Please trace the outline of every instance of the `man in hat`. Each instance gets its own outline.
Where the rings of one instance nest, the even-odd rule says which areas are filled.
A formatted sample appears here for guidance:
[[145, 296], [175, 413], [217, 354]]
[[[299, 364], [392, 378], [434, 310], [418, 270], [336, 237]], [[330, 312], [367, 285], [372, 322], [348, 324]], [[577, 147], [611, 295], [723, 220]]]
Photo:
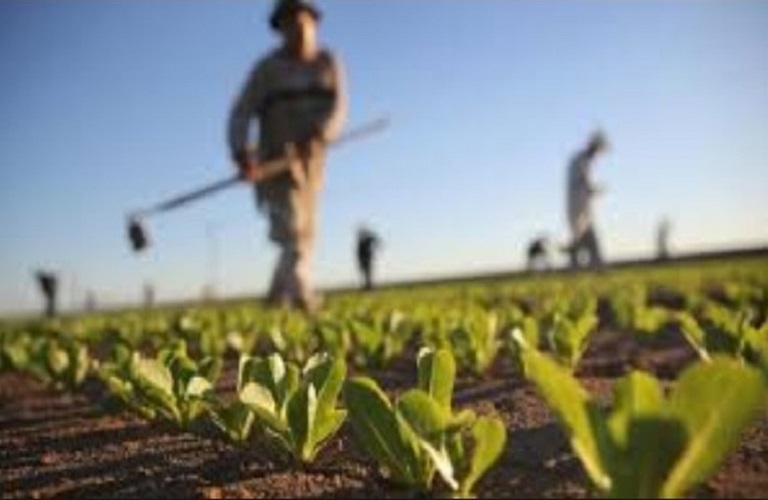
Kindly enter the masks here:
[[592, 199], [597, 195], [602, 193], [603, 189], [592, 182], [591, 173], [592, 166], [598, 155], [605, 152], [608, 147], [607, 141], [602, 131], [595, 131], [585, 147], [575, 155], [570, 164], [568, 171], [567, 214], [572, 236], [571, 244], [567, 248], [570, 258], [571, 268], [579, 267], [582, 262], [582, 257], [586, 257], [585, 265], [592, 267], [598, 267], [602, 265], [602, 258], [593, 223], [592, 206]]
[[[312, 290], [310, 275], [316, 225], [316, 204], [323, 183], [326, 145], [338, 136], [346, 116], [345, 74], [338, 57], [329, 50], [318, 46], [317, 29], [322, 13], [308, 0], [278, 0], [270, 18], [270, 27], [281, 36], [282, 44], [255, 63], [231, 112], [228, 133], [230, 151], [242, 178], [255, 183], [258, 208], [269, 216], [269, 238], [280, 247], [280, 253], [268, 294], [268, 301], [272, 304], [291, 307], [296, 305], [311, 312], [319, 306], [319, 298]], [[260, 162], [287, 157], [291, 172], [264, 180]], [[251, 125], [255, 118], [258, 122], [258, 150], [250, 153], [246, 147]]]

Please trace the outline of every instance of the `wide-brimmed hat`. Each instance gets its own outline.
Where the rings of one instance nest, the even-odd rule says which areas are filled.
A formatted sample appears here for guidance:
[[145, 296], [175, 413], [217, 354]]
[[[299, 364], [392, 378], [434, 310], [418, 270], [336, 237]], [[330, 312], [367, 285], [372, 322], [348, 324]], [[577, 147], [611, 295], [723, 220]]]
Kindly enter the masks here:
[[270, 25], [273, 30], [278, 30], [280, 21], [287, 15], [292, 15], [299, 11], [303, 10], [309, 12], [317, 22], [323, 17], [321, 12], [315, 4], [310, 0], [277, 0], [269, 21]]

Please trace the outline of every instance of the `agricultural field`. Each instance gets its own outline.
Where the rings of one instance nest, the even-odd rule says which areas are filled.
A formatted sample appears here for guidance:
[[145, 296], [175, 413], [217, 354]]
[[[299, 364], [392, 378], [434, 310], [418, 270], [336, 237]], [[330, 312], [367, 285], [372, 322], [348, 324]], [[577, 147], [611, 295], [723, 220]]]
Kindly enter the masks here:
[[0, 493], [1, 498], [86, 497], [426, 497], [654, 497], [739, 498], [768, 496], [768, 257], [756, 257], [577, 273], [552, 273], [511, 280], [485, 280], [332, 295], [317, 317], [265, 309], [255, 302], [110, 313], [42, 321], [6, 320], [0, 324]]

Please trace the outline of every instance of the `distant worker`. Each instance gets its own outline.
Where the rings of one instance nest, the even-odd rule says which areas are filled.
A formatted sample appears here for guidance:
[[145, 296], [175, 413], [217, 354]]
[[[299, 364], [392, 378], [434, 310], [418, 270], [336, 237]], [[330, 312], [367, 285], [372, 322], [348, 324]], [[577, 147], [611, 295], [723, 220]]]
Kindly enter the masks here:
[[58, 278], [53, 272], [37, 271], [36, 276], [37, 281], [45, 300], [45, 316], [49, 317], [54, 317], [56, 314], [56, 307], [58, 284]]
[[669, 219], [665, 217], [660, 222], [657, 231], [657, 256], [658, 260], [665, 260], [669, 258], [669, 238], [671, 226]]
[[381, 239], [372, 231], [366, 227], [362, 227], [358, 230], [357, 247], [357, 255], [358, 265], [363, 278], [363, 290], [373, 290], [373, 281], [372, 277], [373, 271], [373, 264], [375, 256], [381, 245]]
[[568, 171], [567, 214], [572, 238], [567, 250], [570, 255], [570, 263], [572, 268], [581, 267], [583, 257], [587, 257], [584, 265], [591, 267], [600, 267], [603, 262], [599, 245], [593, 223], [592, 200], [596, 195], [601, 194], [604, 190], [593, 183], [591, 177], [592, 165], [599, 154], [605, 152], [608, 148], [607, 140], [601, 131], [596, 131], [590, 138], [585, 148], [577, 153], [571, 161]]
[[529, 271], [550, 269], [551, 265], [550, 260], [550, 247], [551, 247], [549, 239], [546, 235], [541, 235], [535, 239], [528, 245], [527, 252], [527, 267]]
[[88, 290], [86, 294], [85, 303], [85, 310], [88, 312], [93, 312], [97, 309], [96, 295], [93, 290]]
[[153, 284], [149, 282], [145, 282], [143, 289], [143, 301], [145, 309], [151, 309], [154, 307], [155, 299], [155, 289]]
[[[268, 293], [270, 304], [289, 307], [298, 306], [310, 312], [319, 308], [320, 301], [311, 284], [311, 261], [313, 257], [316, 225], [316, 206], [323, 182], [327, 143], [338, 137], [346, 116], [345, 75], [339, 59], [333, 52], [318, 45], [317, 30], [321, 15], [320, 10], [308, 0], [279, 0], [275, 5], [270, 20], [270, 27], [282, 37], [282, 45], [272, 50], [256, 63], [233, 107], [229, 120], [228, 132], [230, 152], [244, 181], [258, 182], [255, 189], [258, 208], [269, 216], [269, 238], [280, 247], [280, 253]], [[286, 157], [290, 163], [290, 172], [265, 180], [262, 162]], [[249, 152], [247, 146], [253, 120], [258, 121], [258, 148], [255, 154]]]

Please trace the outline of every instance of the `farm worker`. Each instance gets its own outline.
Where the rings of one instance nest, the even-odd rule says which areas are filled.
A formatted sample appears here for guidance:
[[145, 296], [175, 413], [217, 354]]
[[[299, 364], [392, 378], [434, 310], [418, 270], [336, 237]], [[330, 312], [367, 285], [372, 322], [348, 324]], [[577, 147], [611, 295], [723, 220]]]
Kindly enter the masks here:
[[36, 277], [37, 281], [45, 300], [45, 315], [48, 317], [52, 317], [56, 315], [56, 299], [58, 287], [58, 278], [54, 273], [43, 271], [36, 271]]
[[608, 143], [602, 131], [596, 131], [591, 136], [586, 146], [574, 156], [568, 168], [567, 191], [567, 215], [572, 237], [568, 250], [570, 257], [571, 267], [579, 267], [581, 263], [581, 257], [586, 254], [588, 266], [595, 267], [602, 265], [602, 258], [599, 245], [593, 223], [592, 200], [595, 196], [602, 193], [604, 189], [592, 183], [591, 174], [591, 168], [598, 155], [608, 150]]
[[[318, 44], [317, 29], [322, 16], [320, 10], [308, 0], [278, 0], [270, 17], [270, 26], [282, 39], [281, 45], [268, 53], [254, 65], [232, 109], [228, 126], [230, 152], [244, 181], [257, 182], [255, 190], [258, 209], [269, 217], [269, 238], [279, 247], [280, 251], [267, 297], [269, 304], [290, 307], [296, 306], [311, 312], [319, 308], [319, 297], [314, 293], [311, 281], [311, 270], [316, 228], [316, 209], [323, 182], [327, 143], [335, 139], [341, 131], [346, 115], [345, 73], [337, 55]], [[283, 157], [290, 162], [290, 172], [259, 182], [263, 173], [259, 163]], [[245, 148], [253, 120], [258, 120], [258, 147], [255, 154]]]
[[539, 269], [550, 269], [550, 241], [547, 235], [542, 234], [529, 243], [526, 253], [527, 259], [527, 269], [531, 271]]
[[661, 220], [657, 229], [657, 256], [658, 260], [665, 260], [669, 258], [669, 237], [671, 226], [669, 219], [665, 217]]
[[357, 257], [359, 269], [363, 276], [363, 290], [371, 290], [373, 287], [372, 274], [374, 257], [381, 244], [381, 241], [377, 234], [362, 225], [358, 230], [357, 245]]

